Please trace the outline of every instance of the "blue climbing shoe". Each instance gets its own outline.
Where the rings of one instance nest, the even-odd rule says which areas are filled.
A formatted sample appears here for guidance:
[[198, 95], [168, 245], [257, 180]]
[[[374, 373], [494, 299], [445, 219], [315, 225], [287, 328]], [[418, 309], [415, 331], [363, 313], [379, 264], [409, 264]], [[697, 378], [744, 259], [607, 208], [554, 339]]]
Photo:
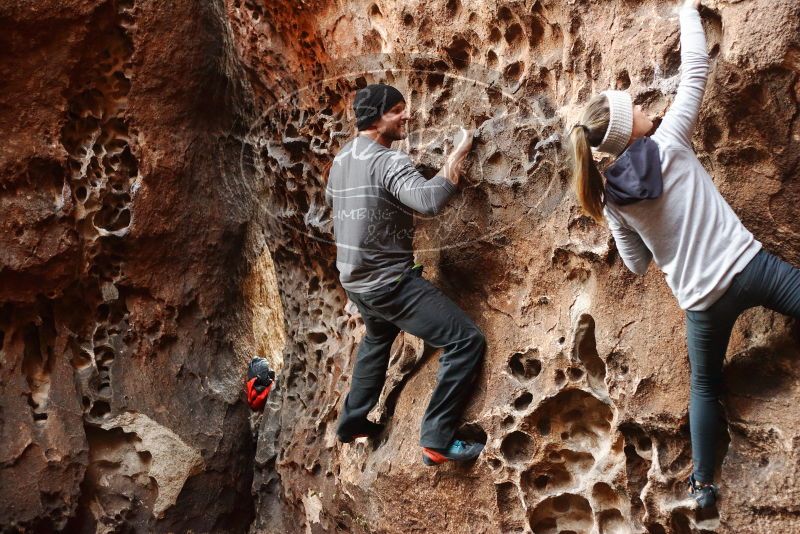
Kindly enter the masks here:
[[469, 442], [456, 439], [446, 448], [433, 448], [423, 447], [423, 463], [427, 466], [436, 466], [448, 461], [465, 462], [476, 459], [484, 448], [484, 444], [477, 442]]
[[718, 489], [716, 485], [709, 483], [704, 483], [698, 482], [692, 473], [688, 482], [689, 488], [689, 492], [697, 502], [700, 509], [706, 509], [715, 507], [718, 494]]

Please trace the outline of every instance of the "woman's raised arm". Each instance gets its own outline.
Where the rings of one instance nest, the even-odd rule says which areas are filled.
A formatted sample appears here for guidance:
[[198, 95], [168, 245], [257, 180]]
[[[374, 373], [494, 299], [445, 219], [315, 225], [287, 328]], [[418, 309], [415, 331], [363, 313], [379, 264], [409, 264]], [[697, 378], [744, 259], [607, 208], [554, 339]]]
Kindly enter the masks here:
[[676, 143], [691, 148], [691, 138], [703, 98], [708, 72], [708, 55], [705, 35], [698, 10], [699, 0], [687, 0], [680, 9], [681, 76], [676, 96], [653, 138], [660, 144], [667, 145]]

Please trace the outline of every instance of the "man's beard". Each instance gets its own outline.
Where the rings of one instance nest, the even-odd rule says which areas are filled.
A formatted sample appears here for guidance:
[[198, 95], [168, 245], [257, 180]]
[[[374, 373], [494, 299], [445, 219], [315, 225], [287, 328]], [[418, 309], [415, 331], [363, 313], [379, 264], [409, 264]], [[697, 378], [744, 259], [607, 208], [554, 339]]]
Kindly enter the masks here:
[[392, 140], [400, 140], [405, 139], [406, 135], [404, 131], [404, 126], [400, 126], [400, 127], [393, 129], [389, 132], [387, 132]]

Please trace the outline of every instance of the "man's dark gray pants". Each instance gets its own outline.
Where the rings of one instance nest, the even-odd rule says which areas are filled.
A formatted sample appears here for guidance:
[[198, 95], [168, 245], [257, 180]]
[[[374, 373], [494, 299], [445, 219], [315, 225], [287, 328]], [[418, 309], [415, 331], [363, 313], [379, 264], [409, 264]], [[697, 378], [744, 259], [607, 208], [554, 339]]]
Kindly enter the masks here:
[[762, 249], [733, 280], [731, 287], [709, 309], [702, 311], [687, 311], [686, 318], [688, 349], [691, 368], [691, 383], [689, 416], [695, 479], [701, 482], [712, 482], [715, 465], [715, 451], [721, 413], [720, 394], [723, 381], [723, 364], [732, 329], [739, 315], [748, 308], [760, 306], [800, 319], [800, 270]]
[[367, 421], [366, 416], [378, 401], [385, 380], [392, 344], [400, 329], [422, 339], [429, 345], [445, 349], [440, 357], [437, 383], [422, 420], [420, 443], [423, 447], [446, 448], [453, 439], [461, 413], [469, 393], [473, 374], [484, 353], [485, 339], [483, 334], [466, 314], [437, 288], [421, 277], [421, 269], [412, 269], [398, 281], [385, 288], [365, 293], [348, 293], [350, 300], [358, 307], [366, 327], [366, 333], [360, 345], [352, 376], [351, 389], [345, 400], [339, 420], [337, 434], [345, 438], [362, 432]]

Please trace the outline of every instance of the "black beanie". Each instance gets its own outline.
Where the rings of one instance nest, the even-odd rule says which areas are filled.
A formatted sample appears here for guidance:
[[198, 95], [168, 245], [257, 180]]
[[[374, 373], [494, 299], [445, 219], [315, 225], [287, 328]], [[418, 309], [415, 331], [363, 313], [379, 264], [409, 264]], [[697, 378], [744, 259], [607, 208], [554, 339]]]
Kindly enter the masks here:
[[359, 131], [367, 128], [399, 102], [405, 102], [403, 95], [395, 88], [391, 86], [383, 84], [371, 84], [357, 91], [354, 101], [353, 106], [356, 118], [356, 124]]

